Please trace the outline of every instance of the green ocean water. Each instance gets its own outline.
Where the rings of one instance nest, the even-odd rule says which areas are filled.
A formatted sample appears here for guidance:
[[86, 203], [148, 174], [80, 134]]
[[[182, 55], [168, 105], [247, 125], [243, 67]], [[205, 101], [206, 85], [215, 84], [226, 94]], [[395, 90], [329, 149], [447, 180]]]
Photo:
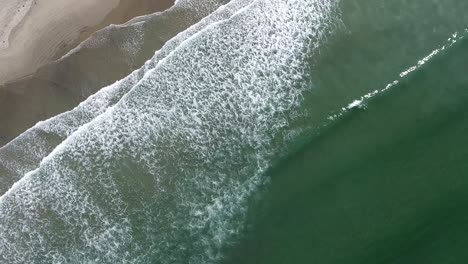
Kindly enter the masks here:
[[[370, 91], [383, 89], [396, 79], [399, 83], [365, 102], [362, 108], [352, 109], [299, 142], [296, 153], [287, 157], [270, 170], [271, 182], [265, 197], [255, 204], [246, 236], [231, 252], [225, 263], [466, 263], [468, 256], [466, 249], [468, 241], [468, 215], [466, 211], [468, 196], [467, 134], [468, 130], [468, 36], [464, 33], [468, 20], [463, 14], [468, 7], [465, 1], [346, 1], [340, 4], [344, 30], [336, 34], [314, 65], [315, 88], [306, 101], [314, 119], [319, 120]], [[451, 41], [446, 40], [458, 32], [458, 41], [409, 74], [400, 78], [399, 74]]]
[[[460, 0], [436, 1], [235, 0], [210, 2], [217, 5], [226, 4], [169, 41], [141, 68], [115, 84], [104, 88], [72, 110], [40, 123], [0, 150], [2, 180], [0, 202], [0, 263], [380, 263], [465, 263], [468, 229], [465, 208], [468, 202], [466, 173], [468, 114], [468, 77], [465, 73], [468, 54], [468, 19], [465, 15], [468, 3]], [[157, 20], [163, 19], [168, 25], [181, 19], [163, 15], [144, 24], [147, 30], [159, 27]], [[145, 51], [161, 44], [157, 40], [142, 41], [129, 35]], [[205, 5], [185, 0], [177, 3], [194, 12]]]

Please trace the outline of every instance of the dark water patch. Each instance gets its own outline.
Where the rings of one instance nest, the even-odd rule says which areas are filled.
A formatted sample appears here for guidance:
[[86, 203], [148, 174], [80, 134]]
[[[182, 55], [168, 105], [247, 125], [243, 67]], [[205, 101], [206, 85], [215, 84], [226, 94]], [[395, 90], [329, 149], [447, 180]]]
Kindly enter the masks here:
[[467, 215], [463, 210], [468, 204], [466, 175], [468, 171], [465, 160], [467, 156], [468, 108], [468, 79], [464, 73], [467, 66], [468, 42], [464, 40], [430, 62], [383, 96], [372, 101], [365, 110], [356, 110], [351, 112], [323, 134], [273, 171], [271, 188], [264, 201], [262, 215], [257, 218], [253, 231], [233, 254], [228, 263], [288, 263], [439, 263], [450, 260], [454, 263], [463, 263], [466, 259]]

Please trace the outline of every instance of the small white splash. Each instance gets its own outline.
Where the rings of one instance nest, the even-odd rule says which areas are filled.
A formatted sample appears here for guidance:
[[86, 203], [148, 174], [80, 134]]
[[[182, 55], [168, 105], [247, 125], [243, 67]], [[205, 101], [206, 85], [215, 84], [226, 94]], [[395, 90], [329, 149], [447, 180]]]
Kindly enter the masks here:
[[348, 105], [347, 109], [358, 108], [362, 108], [363, 101], [362, 99], [360, 100], [355, 100], [351, 103]]

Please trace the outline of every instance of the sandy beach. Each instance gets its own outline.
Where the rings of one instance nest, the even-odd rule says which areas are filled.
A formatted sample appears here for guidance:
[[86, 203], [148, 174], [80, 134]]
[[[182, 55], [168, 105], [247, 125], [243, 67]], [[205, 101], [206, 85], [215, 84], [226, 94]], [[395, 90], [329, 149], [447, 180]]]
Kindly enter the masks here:
[[110, 24], [118, 24], [123, 23], [136, 16], [151, 13], [169, 7], [173, 1], [143, 0], [82, 0], [78, 1], [64, 0], [0, 0], [0, 84], [10, 82], [28, 75], [32, 73], [41, 66], [59, 58], [83, 40], [90, 36], [93, 32]]

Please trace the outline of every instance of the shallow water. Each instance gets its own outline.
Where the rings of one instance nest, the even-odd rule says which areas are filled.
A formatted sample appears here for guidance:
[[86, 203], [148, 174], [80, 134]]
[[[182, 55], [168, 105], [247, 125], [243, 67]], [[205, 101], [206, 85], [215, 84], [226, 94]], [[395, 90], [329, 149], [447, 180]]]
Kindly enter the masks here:
[[[468, 45], [464, 13], [468, 4], [461, 1], [375, 1], [233, 0], [166, 44], [145, 66], [122, 81], [102, 90], [74, 110], [40, 124], [29, 133], [45, 132], [34, 162], [17, 163], [5, 178], [0, 203], [0, 260], [10, 263], [36, 262], [99, 263], [438, 263], [444, 262], [462, 263], [465, 258], [466, 230], [464, 208], [466, 197], [465, 162], [466, 106], [468, 77], [464, 74]], [[35, 137], [25, 133], [15, 144], [29, 146]]]

